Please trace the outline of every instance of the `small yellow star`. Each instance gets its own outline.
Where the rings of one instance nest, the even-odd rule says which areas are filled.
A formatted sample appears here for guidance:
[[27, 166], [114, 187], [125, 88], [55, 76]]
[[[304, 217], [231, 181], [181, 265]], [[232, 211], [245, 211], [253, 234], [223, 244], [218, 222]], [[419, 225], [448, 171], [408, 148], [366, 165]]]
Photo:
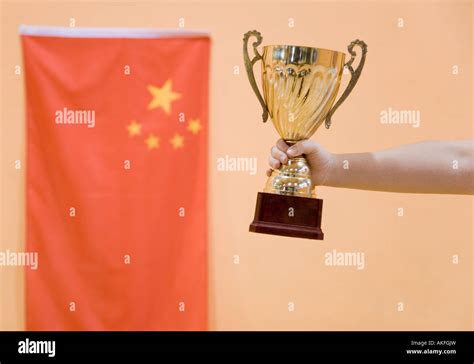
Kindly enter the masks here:
[[128, 131], [130, 136], [133, 136], [140, 135], [141, 131], [141, 124], [137, 123], [135, 120], [131, 120], [133, 121], [127, 126]]
[[147, 88], [153, 97], [148, 106], [148, 110], [150, 110], [161, 107], [168, 116], [171, 112], [171, 103], [176, 100], [181, 98], [181, 94], [172, 91], [172, 83], [171, 79], [168, 79], [161, 88], [154, 86], [150, 85], [149, 84]]
[[202, 129], [202, 126], [199, 119], [191, 119], [188, 124], [188, 125], [187, 129], [192, 133], [195, 135]]
[[159, 139], [153, 134], [149, 134], [148, 138], [145, 141], [145, 145], [146, 143], [149, 150], [155, 149], [159, 147]]
[[183, 147], [184, 145], [184, 137], [178, 134], [175, 134], [173, 138], [170, 141], [174, 149], [178, 149]]

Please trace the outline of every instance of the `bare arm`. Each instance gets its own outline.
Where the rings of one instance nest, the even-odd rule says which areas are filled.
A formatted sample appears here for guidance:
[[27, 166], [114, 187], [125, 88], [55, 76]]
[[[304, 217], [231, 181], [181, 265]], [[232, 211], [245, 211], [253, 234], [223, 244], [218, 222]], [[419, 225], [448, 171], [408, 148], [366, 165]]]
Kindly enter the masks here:
[[325, 185], [329, 186], [381, 191], [421, 193], [456, 194], [474, 194], [474, 164], [473, 141], [448, 141], [440, 142], [430, 141], [410, 145], [406, 145], [386, 150], [370, 153], [344, 154], [334, 155]]
[[314, 184], [334, 187], [381, 191], [412, 193], [461, 194], [474, 194], [474, 141], [430, 141], [401, 146], [381, 151], [366, 153], [342, 154], [332, 154], [328, 152], [317, 143], [307, 140], [296, 143], [294, 154], [281, 140], [276, 144], [277, 151], [272, 150], [271, 164], [274, 169], [277, 163], [286, 160], [279, 152], [292, 156], [306, 154], [312, 170], [312, 179]]

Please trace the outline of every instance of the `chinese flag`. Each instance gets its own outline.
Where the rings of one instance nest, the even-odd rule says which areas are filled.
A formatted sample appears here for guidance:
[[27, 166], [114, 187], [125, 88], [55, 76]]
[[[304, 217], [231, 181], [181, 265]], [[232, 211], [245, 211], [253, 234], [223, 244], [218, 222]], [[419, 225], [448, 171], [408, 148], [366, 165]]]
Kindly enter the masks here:
[[29, 27], [21, 27], [26, 87], [27, 158], [27, 251], [38, 253], [38, 270], [26, 269], [27, 330], [207, 330], [207, 193], [208, 77], [210, 40], [207, 34], [175, 31], [164, 32], [149, 30], [58, 28]]

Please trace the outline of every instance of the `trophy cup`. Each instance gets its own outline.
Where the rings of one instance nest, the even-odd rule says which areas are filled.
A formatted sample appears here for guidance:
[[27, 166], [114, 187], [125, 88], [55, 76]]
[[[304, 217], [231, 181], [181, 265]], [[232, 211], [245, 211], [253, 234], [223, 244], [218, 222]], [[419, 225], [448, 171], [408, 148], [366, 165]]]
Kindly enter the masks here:
[[[263, 109], [262, 120], [266, 122], [269, 115], [281, 138], [290, 146], [301, 140], [310, 138], [324, 121], [326, 128], [330, 128], [332, 115], [350, 93], [356, 84], [363, 68], [368, 47], [363, 41], [355, 40], [347, 47], [352, 58], [345, 64], [345, 53], [325, 49], [287, 45], [271, 45], [263, 47], [263, 55], [256, 49], [262, 42], [262, 35], [255, 30], [245, 33], [243, 41], [243, 52], [245, 66], [250, 83]], [[310, 176], [310, 168], [304, 156], [288, 159], [287, 164], [274, 171], [268, 180], [264, 192], [258, 193], [254, 219], [249, 228], [250, 232], [323, 240], [324, 235], [321, 229], [321, 221], [323, 200], [316, 197]], [[344, 66], [350, 71], [351, 79], [340, 97], [335, 103]], [[258, 61], [262, 61], [262, 78], [263, 98], [260, 92], [253, 73], [253, 66]], [[360, 47], [362, 53], [357, 69], [353, 69], [352, 65], [356, 57], [355, 46]], [[254, 55], [251, 60], [248, 53], [248, 42], [252, 36], [257, 39], [252, 44]]]

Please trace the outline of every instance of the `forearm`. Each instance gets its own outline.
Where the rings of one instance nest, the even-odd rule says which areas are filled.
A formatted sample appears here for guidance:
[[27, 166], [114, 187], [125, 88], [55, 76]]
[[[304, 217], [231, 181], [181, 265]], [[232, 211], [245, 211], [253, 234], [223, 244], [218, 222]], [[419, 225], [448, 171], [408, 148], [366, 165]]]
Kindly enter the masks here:
[[429, 141], [371, 153], [341, 154], [335, 155], [331, 164], [327, 178], [323, 185], [335, 187], [382, 191], [421, 193], [474, 194], [474, 168], [473, 145], [472, 141], [437, 142]]

